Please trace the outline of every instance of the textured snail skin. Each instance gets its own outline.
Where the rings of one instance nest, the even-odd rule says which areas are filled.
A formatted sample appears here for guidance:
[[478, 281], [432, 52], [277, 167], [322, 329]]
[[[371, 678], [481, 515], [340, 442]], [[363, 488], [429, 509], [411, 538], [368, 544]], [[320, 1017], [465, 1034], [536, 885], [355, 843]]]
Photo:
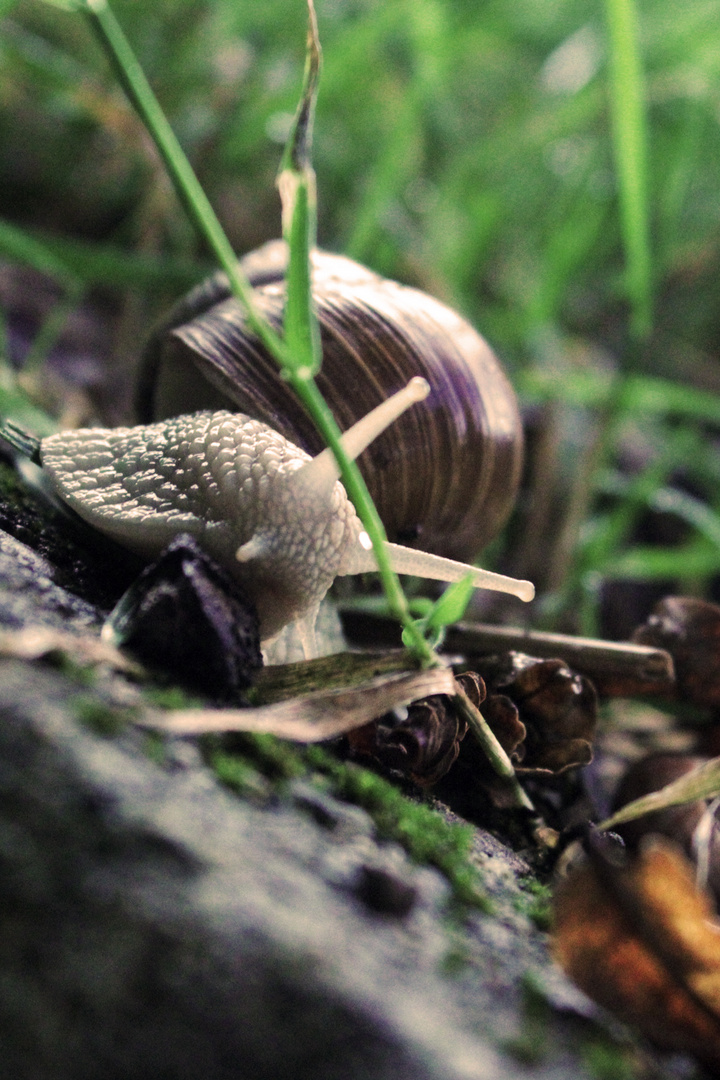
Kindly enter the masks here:
[[[145, 558], [155, 558], [178, 533], [193, 534], [203, 549], [247, 587], [257, 605], [264, 639], [274, 636], [284, 626], [316, 608], [337, 574], [344, 550], [358, 538], [362, 528], [341, 484], [337, 480], [320, 506], [308, 484], [287, 482], [310, 457], [267, 426], [239, 414], [205, 412], [146, 426], [110, 429], [82, 429], [51, 436], [41, 443], [42, 466], [62, 499], [90, 524]], [[239, 549], [252, 542], [242, 562], [235, 556]]]
[[[314, 650], [313, 632], [318, 606], [336, 576], [363, 572], [377, 568], [366, 535], [341, 482], [333, 456], [326, 450], [313, 459], [269, 426], [240, 414], [207, 411], [131, 428], [69, 430], [44, 439], [40, 445], [40, 462], [59, 496], [88, 523], [147, 559], [156, 557], [178, 533], [190, 533], [210, 555], [245, 587], [258, 608], [262, 641], [269, 641], [289, 623], [297, 622], [308, 655]], [[396, 570], [452, 582], [470, 571], [477, 585], [512, 592], [524, 599], [532, 599], [533, 586], [397, 545], [388, 545]], [[347, 454], [355, 458], [376, 435], [428, 392], [427, 382], [417, 378], [342, 435]]]

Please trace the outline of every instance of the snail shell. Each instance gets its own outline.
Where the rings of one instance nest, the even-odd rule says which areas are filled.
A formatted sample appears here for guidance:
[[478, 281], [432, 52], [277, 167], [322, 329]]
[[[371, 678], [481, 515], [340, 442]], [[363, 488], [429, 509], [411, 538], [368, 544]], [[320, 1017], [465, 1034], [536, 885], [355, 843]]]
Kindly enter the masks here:
[[[418, 375], [428, 380], [432, 391], [423, 406], [409, 411], [361, 455], [358, 462], [391, 540], [467, 562], [500, 530], [514, 504], [522, 462], [522, 429], [514, 392], [488, 344], [466, 321], [443, 304], [418, 290], [384, 279], [347, 258], [318, 251], [313, 254], [313, 289], [321, 331], [323, 363], [316, 381], [343, 430]], [[229, 295], [227, 280], [220, 273], [191, 292], [170, 314], [151, 339], [144, 363], [136, 407], [143, 423], [202, 409], [235, 409], [263, 421], [314, 456], [323, 444], [277, 367], [247, 327], [241, 305]], [[241, 264], [256, 289], [257, 304], [276, 328], [281, 324], [284, 294], [285, 245], [276, 240], [245, 257]]]

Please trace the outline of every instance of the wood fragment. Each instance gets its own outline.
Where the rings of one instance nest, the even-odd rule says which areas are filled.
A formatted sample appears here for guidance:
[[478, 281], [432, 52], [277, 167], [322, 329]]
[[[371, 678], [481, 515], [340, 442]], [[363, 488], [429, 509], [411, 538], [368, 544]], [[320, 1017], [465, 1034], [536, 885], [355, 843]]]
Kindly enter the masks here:
[[406, 649], [386, 649], [360, 652], [343, 652], [315, 659], [280, 665], [266, 665], [256, 675], [252, 693], [252, 704], [264, 705], [320, 690], [340, 689], [391, 672], [408, 672], [417, 670], [417, 663]]
[[609, 696], [632, 696], [646, 694], [672, 694], [675, 689], [675, 673], [672, 658], [665, 650], [654, 647], [538, 631], [526, 631], [521, 628], [495, 627], [480, 623], [460, 623], [448, 629], [444, 647], [451, 652], [484, 654], [512, 650], [538, 657], [563, 659], [574, 671], [587, 676], [593, 681], [599, 693]]
[[[448, 628], [443, 646], [443, 653], [461, 655], [471, 664], [474, 655], [485, 655], [513, 650], [543, 659], [562, 659], [575, 671], [590, 678], [601, 695], [606, 697], [671, 696], [676, 695], [676, 680], [674, 664], [670, 653], [659, 647], [619, 642], [466, 621]], [[360, 647], [370, 642], [390, 646], [398, 644], [397, 622], [388, 616], [348, 608], [340, 612], [345, 633], [351, 643]]]

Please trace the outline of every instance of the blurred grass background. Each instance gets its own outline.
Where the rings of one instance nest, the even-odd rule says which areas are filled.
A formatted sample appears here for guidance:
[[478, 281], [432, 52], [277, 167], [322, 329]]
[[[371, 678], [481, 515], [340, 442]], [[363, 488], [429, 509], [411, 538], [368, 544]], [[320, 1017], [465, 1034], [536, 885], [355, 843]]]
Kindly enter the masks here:
[[[542, 594], [532, 623], [624, 637], [653, 599], [669, 589], [720, 596], [720, 359], [720, 0], [699, 0], [683, 10], [670, 0], [594, 0], [317, 0], [324, 63], [315, 134], [320, 242], [392, 277], [418, 285], [458, 308], [485, 334], [505, 363], [521, 397], [528, 431], [528, 471], [517, 514], [484, 561], [537, 580]], [[127, 418], [130, 382], [148, 328], [168, 304], [211, 268], [84, 20], [34, 0], [0, 0], [0, 289], [2, 350], [45, 406], [68, 421]], [[116, 0], [116, 12], [238, 253], [279, 233], [279, 206], [273, 179], [301, 82], [306, 20], [303, 0]], [[641, 71], [621, 50], [635, 19]], [[7, 377], [2, 411], [23, 411]]]

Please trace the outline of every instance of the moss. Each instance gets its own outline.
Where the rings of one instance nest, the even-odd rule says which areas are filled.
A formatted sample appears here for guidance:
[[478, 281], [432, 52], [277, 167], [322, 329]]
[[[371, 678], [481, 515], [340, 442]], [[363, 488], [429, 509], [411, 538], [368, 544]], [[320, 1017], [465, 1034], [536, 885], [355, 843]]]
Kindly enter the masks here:
[[214, 743], [207, 744], [209, 762], [223, 783], [243, 795], [257, 787], [257, 773], [276, 783], [311, 774], [312, 781], [338, 798], [362, 807], [372, 818], [379, 836], [400, 843], [415, 862], [435, 866], [446, 876], [451, 886], [454, 903], [461, 908], [471, 907], [490, 912], [492, 906], [482, 887], [479, 870], [469, 861], [473, 842], [473, 827], [447, 822], [439, 812], [406, 796], [393, 784], [372, 772], [354, 764], [340, 761], [323, 748], [311, 746], [302, 750], [273, 736], [252, 734], [232, 737], [232, 750]]
[[193, 696], [180, 687], [174, 685], [170, 686], [148, 685], [143, 688], [143, 695], [148, 704], [158, 708], [173, 709], [205, 708], [207, 703], [197, 696]]
[[241, 733], [221, 740], [221, 746], [230, 748], [219, 749], [217, 743], [210, 742], [211, 758], [214, 768], [219, 760], [228, 757], [232, 760], [245, 759], [271, 781], [281, 783], [307, 774], [308, 766], [303, 753], [293, 745], [270, 734], [258, 733]]
[[246, 760], [235, 755], [225, 754], [216, 751], [211, 758], [211, 764], [219, 780], [227, 787], [236, 793], [244, 797], [266, 799], [271, 794], [271, 786], [266, 778]]
[[360, 806], [370, 814], [381, 837], [398, 841], [416, 863], [433, 865], [446, 876], [452, 888], [453, 899], [457, 905], [478, 908], [486, 912], [492, 911], [492, 906], [482, 887], [479, 870], [469, 861], [474, 835], [472, 827], [447, 822], [439, 812], [406, 796], [390, 783], [373, 773], [352, 764], [336, 766], [333, 778], [333, 793]]
[[96, 734], [105, 737], [113, 737], [119, 734], [126, 726], [127, 718], [124, 712], [117, 709], [95, 697], [79, 694], [72, 700], [72, 707], [74, 715], [81, 724]]
[[634, 1080], [638, 1073], [631, 1048], [620, 1045], [606, 1037], [594, 1037], [583, 1045], [581, 1049], [581, 1056], [593, 1080]]
[[529, 918], [541, 931], [550, 931], [552, 916], [552, 891], [549, 886], [532, 877], [518, 878], [518, 883], [523, 891], [514, 901], [515, 909]]
[[147, 731], [143, 733], [142, 746], [143, 751], [148, 759], [158, 765], [164, 765], [167, 758], [167, 748], [166, 739], [163, 733], [152, 731]]
[[551, 1008], [544, 989], [533, 972], [528, 971], [523, 977], [521, 986], [522, 996], [520, 1019], [520, 1030], [516, 1036], [504, 1042], [503, 1049], [514, 1058], [526, 1065], [536, 1065], [547, 1059], [550, 1049], [548, 1033], [551, 1029]]
[[66, 652], [48, 655], [47, 660], [52, 663], [67, 677], [78, 686], [91, 687], [97, 684], [97, 668], [91, 664], [81, 664]]
[[451, 978], [459, 975], [470, 965], [471, 961], [470, 951], [466, 942], [459, 940], [453, 940], [451, 944], [440, 961], [439, 968], [441, 974]]

